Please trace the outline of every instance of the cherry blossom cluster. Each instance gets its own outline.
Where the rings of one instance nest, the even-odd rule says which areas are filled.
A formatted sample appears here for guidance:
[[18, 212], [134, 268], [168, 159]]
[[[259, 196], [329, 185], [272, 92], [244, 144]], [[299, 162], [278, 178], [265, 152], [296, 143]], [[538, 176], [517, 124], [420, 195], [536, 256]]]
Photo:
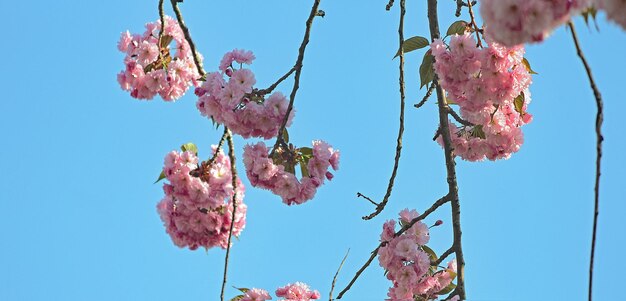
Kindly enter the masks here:
[[[253, 186], [267, 189], [280, 196], [285, 204], [289, 205], [296, 204], [301, 204], [313, 198], [318, 188], [324, 183], [325, 179], [332, 180], [333, 174], [327, 170], [330, 166], [335, 171], [339, 166], [339, 151], [332, 148], [332, 146], [321, 140], [314, 140], [311, 148], [301, 148], [297, 150], [281, 149], [271, 157], [265, 143], [261, 142], [253, 145], [245, 145], [243, 159], [247, 176]], [[302, 177], [299, 181], [295, 175], [295, 170], [288, 170], [285, 166], [295, 166], [296, 162], [300, 164], [303, 171]], [[275, 164], [276, 160], [284, 164]]]
[[431, 46], [432, 53], [435, 58], [434, 68], [440, 80], [440, 84], [447, 92], [448, 103], [454, 103], [459, 105], [462, 118], [474, 125], [457, 127], [453, 123], [449, 124], [455, 155], [470, 161], [505, 159], [519, 150], [523, 141], [523, 134], [520, 127], [532, 121], [532, 116], [525, 111], [531, 99], [528, 88], [531, 83], [531, 76], [524, 57], [523, 45], [508, 47], [489, 41], [487, 48], [476, 48], [476, 42], [468, 32], [463, 35], [452, 35], [449, 47], [441, 40], [435, 40]]
[[[161, 27], [160, 21], [145, 24], [146, 30], [143, 35], [131, 34], [127, 31], [122, 33], [118, 45], [118, 49], [127, 55], [124, 59], [125, 69], [118, 74], [117, 79], [122, 89], [130, 92], [131, 96], [138, 99], [152, 99], [157, 93], [166, 101], [173, 101], [181, 97], [188, 89], [190, 85], [198, 85], [197, 80], [200, 76], [195, 66], [190, 48], [177, 21], [166, 15], [165, 24], [160, 44], [159, 40], [159, 34]], [[175, 42], [175, 52], [172, 56], [169, 44]]]
[[[431, 259], [434, 254], [428, 255], [430, 250], [425, 246], [429, 240], [429, 229], [427, 225], [419, 221], [414, 224], [399, 236], [395, 237], [395, 229], [396, 221], [390, 220], [383, 224], [383, 229], [380, 240], [385, 243], [378, 251], [379, 264], [386, 270], [386, 277], [393, 283], [388, 292], [389, 301], [420, 300], [428, 300], [437, 299], [441, 295], [449, 293], [452, 281], [456, 276], [456, 260], [451, 261], [446, 269], [437, 271], [437, 266], [431, 266]], [[420, 215], [414, 210], [405, 209], [400, 212], [399, 225], [404, 226]], [[458, 300], [458, 296], [454, 296], [451, 300]]]
[[[308, 285], [301, 282], [297, 282], [292, 284], [287, 284], [286, 286], [278, 288], [275, 293], [277, 297], [283, 297], [278, 301], [307, 301], [320, 299], [320, 293], [316, 290], [311, 290]], [[271, 300], [271, 297], [268, 292], [262, 289], [253, 288], [245, 292], [243, 296], [239, 301], [262, 301]]]
[[[509, 46], [531, 42], [539, 42], [544, 40], [552, 31], [555, 28], [566, 22], [570, 17], [579, 13], [590, 6], [593, 0], [481, 0], [480, 12], [486, 25], [486, 33], [500, 43]], [[624, 2], [616, 0], [595, 0], [601, 3], [605, 3], [612, 8], [621, 5], [621, 11], [624, 12]], [[615, 16], [616, 21], [619, 17], [624, 21], [623, 12], [621, 16]]]
[[[238, 178], [236, 195], [237, 201], [234, 223], [232, 217], [233, 209], [233, 193], [231, 167], [229, 158], [220, 151], [212, 164], [202, 171], [200, 176], [192, 176], [191, 174], [199, 169], [198, 158], [193, 152], [187, 151], [180, 152], [172, 151], [166, 155], [164, 164], [163, 173], [169, 182], [162, 186], [166, 196], [157, 204], [157, 209], [164, 224], [175, 245], [193, 250], [202, 247], [206, 249], [216, 246], [227, 248], [230, 227], [233, 222], [232, 234], [238, 236], [246, 225], [246, 205], [242, 202], [244, 193], [244, 186]], [[213, 146], [213, 153], [217, 149]]]
[[626, 2], [622, 0], [594, 0], [595, 4], [597, 8], [605, 11], [608, 19], [613, 21], [620, 25], [622, 28], [626, 29]]
[[[288, 106], [287, 100], [283, 94], [279, 92], [274, 93], [267, 97], [256, 92], [253, 87], [256, 82], [254, 74], [250, 69], [233, 66], [234, 62], [240, 65], [251, 64], [255, 57], [251, 51], [236, 50], [226, 53], [219, 66], [219, 72], [213, 72], [206, 75], [206, 81], [195, 92], [199, 97], [196, 105], [202, 115], [211, 118], [216, 122], [227, 126], [233, 132], [246, 138], [253, 137], [261, 137], [268, 139], [276, 136], [286, 114]], [[290, 125], [294, 113], [292, 109], [287, 125]]]

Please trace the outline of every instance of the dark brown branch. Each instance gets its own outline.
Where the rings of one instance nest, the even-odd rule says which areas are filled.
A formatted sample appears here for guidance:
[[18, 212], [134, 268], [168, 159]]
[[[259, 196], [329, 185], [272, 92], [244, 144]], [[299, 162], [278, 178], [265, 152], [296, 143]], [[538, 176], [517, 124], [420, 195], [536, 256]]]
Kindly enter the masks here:
[[164, 30], [165, 25], [164, 10], [163, 6], [164, 4], [164, 0], [159, 0], [158, 7], [159, 16], [161, 24], [158, 37], [159, 53], [159, 58], [161, 62], [164, 62], [163, 55], [162, 50], [161, 52], [162, 42], [162, 38]]
[[173, 9], [177, 18], [179, 24], [184, 34], [186, 40], [189, 44], [196, 67], [201, 77], [204, 77], [205, 72], [202, 66], [202, 62], [200, 60], [194, 43], [189, 32], [189, 30], [185, 24], [182, 15], [179, 8], [178, 9], [177, 3], [183, 1], [171, 0], [170, 1]]
[[465, 120], [460, 116], [458, 115], [456, 111], [455, 111], [446, 104], [445, 109], [449, 115], [451, 115], [455, 120], [463, 125], [468, 126], [474, 126], [474, 124], [470, 122]]
[[[458, 195], [458, 189], [453, 150], [450, 134], [448, 120], [448, 112], [442, 88], [439, 84], [436, 73], [433, 80], [436, 86], [436, 92], [439, 110], [440, 131], [444, 148], [444, 154], [446, 165], [448, 188], [448, 195], [451, 201], [453, 232], [453, 246], [457, 261], [457, 286], [455, 290], [458, 294], [461, 300], [466, 300], [464, 281], [464, 268], [465, 264], [462, 247], [462, 234], [460, 220], [460, 207]], [[428, 0], [428, 15], [431, 39], [432, 41], [440, 37], [440, 33], [437, 12], [437, 0]]]
[[231, 246], [232, 234], [235, 222], [237, 207], [237, 180], [236, 159], [235, 154], [234, 145], [231, 132], [226, 127], [225, 132], [227, 133], [226, 138], [228, 142], [229, 155], [231, 166], [233, 193], [232, 201], [233, 205], [233, 210], [231, 218], [231, 222], [229, 230], [228, 242], [226, 250], [224, 269], [223, 280], [220, 296], [220, 300], [224, 301], [224, 296], [225, 288], [227, 280], [227, 275], [229, 259], [229, 255]]
[[575, 46], [579, 57], [584, 67], [588, 77], [591, 88], [593, 91], [597, 106], [597, 110], [595, 126], [596, 136], [596, 148], [597, 152], [596, 157], [596, 168], [594, 194], [594, 212], [592, 236], [589, 270], [588, 299], [590, 301], [592, 300], [592, 295], [593, 273], [596, 239], [597, 229], [597, 225], [599, 210], [599, 192], [601, 169], [602, 143], [604, 139], [601, 131], [603, 120], [603, 103], [600, 92], [594, 80], [591, 69], [580, 46], [573, 22], [569, 21], [568, 23]]
[[274, 83], [272, 85], [265, 89], [258, 90], [256, 93], [260, 95], [265, 95], [271, 93], [278, 85], [292, 74], [296, 69], [295, 67], [292, 67], [287, 73], [280, 78]]
[[295, 71], [293, 88], [290, 95], [290, 99], [288, 107], [276, 139], [276, 142], [272, 150], [272, 155], [276, 148], [280, 146], [283, 141], [283, 136], [285, 128], [289, 118], [290, 113], [291, 113], [299, 85], [300, 78], [303, 65], [304, 56], [307, 44], [309, 43], [310, 33], [314, 18], [315, 18], [318, 13], [318, 8], [321, 0], [315, 0], [313, 5], [309, 16], [305, 24], [306, 25], [304, 37], [299, 49], [298, 57], [294, 66]]
[[[456, 11], [455, 14], [456, 17], [460, 17], [462, 8], [463, 7], [468, 5], [463, 1], [465, 0], [455, 0], [457, 5]], [[471, 5], [476, 5], [477, 1], [473, 1], [472, 0]]]
[[455, 252], [454, 246], [452, 246], [443, 253], [436, 261], [432, 262], [431, 263], [432, 266], [438, 266], [450, 255]]
[[333, 301], [334, 300], [333, 297], [332, 297], [336, 282], [338, 275], [341, 270], [344, 263], [348, 256], [350, 249], [348, 249], [337, 270], [333, 278], [329, 295], [329, 301]]
[[378, 203], [375, 202], [370, 198], [364, 195], [359, 192], [357, 192], [357, 197], [361, 197], [367, 200], [374, 205], [378, 206]]
[[474, 13], [473, 12], [472, 5], [473, 5], [471, 0], [467, 0], [467, 4], [471, 21], [471, 25], [474, 27], [477, 40], [477, 47], [478, 45], [481, 49], [483, 47], [480, 36], [480, 29], [477, 25], [475, 21]]
[[400, 0], [400, 18], [398, 30], [399, 44], [400, 53], [399, 58], [399, 81], [400, 103], [400, 109], [399, 126], [394, 164], [387, 189], [382, 201], [377, 205], [375, 211], [369, 215], [363, 217], [364, 220], [370, 220], [382, 212], [387, 204], [392, 192], [401, 154], [402, 146], [402, 138], [404, 130], [405, 91], [404, 74], [404, 50], [403, 52], [404, 36], [403, 32], [404, 24], [404, 19], [406, 11], [405, 4], [405, 0]]
[[386, 10], [388, 11], [393, 7], [394, 1], [395, 0], [389, 0], [388, 4], [386, 6]]
[[[441, 206], [451, 200], [450, 195], [447, 195], [437, 200], [430, 208], [429, 208], [422, 214], [412, 220], [395, 233], [394, 238], [399, 236], [410, 228], [416, 223], [424, 219]], [[382, 246], [386, 245], [387, 242], [381, 242], [372, 252], [370, 257], [356, 273], [349, 283], [338, 295], [337, 299], [341, 299], [346, 292], [350, 289], [363, 272], [371, 263], [376, 256], [378, 251]]]
[[431, 83], [424, 97], [419, 103], [414, 105], [415, 108], [419, 108], [425, 104], [432, 94], [432, 93], [434, 90], [434, 85], [435, 84]]
[[217, 147], [214, 154], [213, 155], [209, 160], [208, 162], [208, 166], [212, 166], [211, 165], [216, 159], [218, 155], [218, 154], [222, 148], [225, 140], [228, 135], [229, 131], [227, 127], [225, 125], [224, 127], [224, 132], [220, 139]]

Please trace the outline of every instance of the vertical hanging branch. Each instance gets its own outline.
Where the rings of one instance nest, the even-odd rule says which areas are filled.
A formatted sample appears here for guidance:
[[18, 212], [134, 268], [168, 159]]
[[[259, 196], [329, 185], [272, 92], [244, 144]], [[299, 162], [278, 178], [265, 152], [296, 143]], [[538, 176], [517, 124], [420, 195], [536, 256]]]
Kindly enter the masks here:
[[225, 129], [229, 152], [229, 156], [231, 164], [232, 183], [233, 189], [233, 195], [232, 199], [233, 205], [233, 210], [231, 220], [231, 224], [229, 230], [228, 242], [226, 251], [224, 269], [222, 286], [221, 287], [220, 300], [224, 301], [224, 296], [225, 288], [227, 280], [227, 275], [229, 259], [230, 248], [231, 246], [232, 234], [235, 222], [236, 213], [237, 209], [237, 174], [235, 158], [234, 145], [231, 132], [227, 129]]
[[580, 46], [573, 22], [569, 20], [568, 24], [577, 53], [584, 67], [588, 77], [591, 88], [593, 91], [597, 106], [597, 110], [595, 126], [596, 136], [596, 148], [597, 152], [596, 157], [596, 168], [594, 194], [594, 213], [593, 224], [589, 270], [588, 297], [588, 301], [592, 300], [593, 269], [594, 261], [597, 227], [597, 223], [599, 211], [599, 192], [601, 169], [602, 145], [603, 140], [604, 140], [601, 129], [603, 121], [603, 102], [599, 91], [594, 80], [591, 69]]
[[[452, 212], [453, 236], [453, 247], [457, 262], [457, 285], [451, 296], [458, 295], [462, 301], [466, 299], [464, 283], [464, 265], [465, 265], [462, 247], [462, 242], [461, 238], [462, 234], [460, 220], [460, 208], [454, 158], [448, 122], [448, 106], [445, 100], [441, 86], [440, 87], [436, 73], [432, 82], [436, 85], [436, 92], [438, 103], [440, 127], [440, 133], [443, 139], [445, 161], [446, 163], [447, 179]], [[430, 30], [431, 40], [434, 40], [440, 37], [437, 10], [437, 0], [428, 0], [428, 17]]]
[[369, 220], [373, 218], [383, 211], [390, 197], [392, 192], [401, 154], [402, 146], [402, 140], [404, 129], [405, 92], [404, 73], [404, 36], [403, 32], [404, 22], [404, 18], [406, 11], [405, 4], [405, 0], [400, 0], [400, 18], [398, 31], [399, 41], [399, 81], [400, 103], [400, 108], [399, 127], [394, 164], [386, 192], [381, 203], [375, 203], [369, 198], [357, 192], [357, 197], [363, 197], [376, 205], [375, 211], [369, 215], [363, 217], [364, 220]]

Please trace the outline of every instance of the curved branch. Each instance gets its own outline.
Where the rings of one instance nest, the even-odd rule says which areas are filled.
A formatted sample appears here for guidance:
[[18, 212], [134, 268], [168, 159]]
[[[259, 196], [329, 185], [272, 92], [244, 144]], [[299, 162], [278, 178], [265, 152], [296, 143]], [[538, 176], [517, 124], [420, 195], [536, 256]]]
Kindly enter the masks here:
[[231, 163], [232, 184], [233, 188], [233, 195], [232, 199], [233, 205], [233, 210], [231, 218], [231, 224], [229, 230], [229, 234], [227, 247], [226, 251], [224, 269], [222, 286], [221, 287], [220, 300], [224, 301], [224, 296], [225, 288], [227, 280], [227, 275], [229, 259], [230, 250], [231, 246], [232, 234], [235, 222], [237, 207], [237, 172], [236, 167], [234, 146], [231, 132], [226, 128], [225, 130], [226, 134], [226, 138], [228, 143], [230, 163]]
[[402, 147], [402, 138], [404, 130], [405, 91], [404, 74], [404, 50], [403, 52], [404, 36], [403, 32], [404, 24], [404, 18], [406, 11], [405, 4], [405, 0], [400, 0], [400, 18], [398, 30], [399, 44], [400, 53], [399, 58], [399, 81], [400, 103], [400, 109], [399, 126], [394, 163], [391, 176], [388, 185], [387, 190], [381, 202], [377, 204], [375, 211], [369, 215], [362, 217], [365, 220], [370, 220], [382, 212], [387, 204], [392, 192], [394, 183], [398, 168]]
[[600, 92], [594, 80], [591, 69], [580, 46], [573, 22], [569, 20], [568, 24], [578, 55], [584, 67], [588, 77], [591, 88], [593, 91], [597, 106], [597, 110], [595, 126], [596, 136], [596, 169], [595, 176], [594, 199], [594, 213], [593, 224], [589, 270], [588, 299], [590, 301], [592, 300], [592, 295], [593, 273], [596, 239], [597, 229], [597, 225], [599, 210], [599, 192], [601, 169], [602, 143], [604, 139], [601, 131], [603, 120], [603, 103]]

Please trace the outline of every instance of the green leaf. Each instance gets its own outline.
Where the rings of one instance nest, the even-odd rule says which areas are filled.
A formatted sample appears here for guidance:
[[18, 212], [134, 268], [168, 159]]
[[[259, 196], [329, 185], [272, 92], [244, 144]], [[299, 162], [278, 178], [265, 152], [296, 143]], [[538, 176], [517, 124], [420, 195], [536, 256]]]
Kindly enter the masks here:
[[[415, 36], [408, 39], [404, 41], [402, 48], [404, 53], [406, 53], [419, 49], [423, 48], [429, 45], [430, 45], [430, 41], [427, 39], [423, 37], [419, 36]], [[399, 56], [401, 52], [400, 49], [399, 49], [394, 57], [394, 59]]]
[[244, 295], [238, 295], [236, 296], [229, 300], [232, 301], [238, 301], [244, 298]]
[[436, 261], [437, 261], [438, 258], [436, 254], [432, 249], [425, 245], [423, 245], [422, 248], [425, 252], [429, 255], [431, 262]]
[[289, 143], [289, 135], [287, 130], [286, 127], [283, 131], [283, 136], [282, 136], [284, 141], [287, 143]]
[[526, 112], [523, 112], [523, 107], [525, 99], [525, 96], [523, 92], [522, 92], [514, 99], [514, 103], [515, 111], [522, 115]]
[[170, 44], [173, 39], [173, 37], [169, 35], [163, 35], [161, 39], [161, 43], [160, 44], [161, 48], [165, 48], [166, 47]]
[[464, 21], [460, 20], [459, 21], [453, 22], [448, 28], [446, 33], [446, 37], [455, 34], [462, 35], [465, 33], [468, 23]]
[[420, 89], [423, 87], [428, 85], [428, 83], [432, 82], [434, 77], [434, 71], [433, 66], [434, 62], [434, 58], [431, 54], [431, 50], [428, 50], [425, 54], [423, 58], [423, 60], [419, 68], [420, 80], [421, 81], [420, 85]]
[[191, 143], [188, 143], [181, 145], [181, 149], [183, 152], [188, 151], [193, 153], [197, 156], [198, 155], [198, 151], [197, 146], [193, 143], [189, 142]]
[[450, 284], [435, 294], [442, 295], [447, 294], [451, 292], [456, 288], [456, 284], [452, 283], [450, 283]]
[[157, 179], [154, 183], [155, 184], [162, 180], [166, 178], [166, 176], [164, 172], [165, 171], [162, 171]]
[[307, 164], [309, 159], [314, 156], [313, 155], [312, 148], [308, 147], [301, 147], [300, 146], [299, 151], [301, 155], [301, 156], [307, 159]]
[[234, 286], [232, 287], [238, 290], [243, 293], [245, 293], [249, 291], [251, 289], [246, 288], [242, 288], [234, 287]]
[[486, 139], [486, 136], [484, 132], [483, 127], [482, 125], [476, 125], [471, 131], [471, 135], [474, 137], [480, 138], [482, 139]]
[[525, 58], [523, 58], [522, 64], [523, 64], [527, 71], [531, 74], [539, 74], [533, 70], [530, 65], [529, 61]]

